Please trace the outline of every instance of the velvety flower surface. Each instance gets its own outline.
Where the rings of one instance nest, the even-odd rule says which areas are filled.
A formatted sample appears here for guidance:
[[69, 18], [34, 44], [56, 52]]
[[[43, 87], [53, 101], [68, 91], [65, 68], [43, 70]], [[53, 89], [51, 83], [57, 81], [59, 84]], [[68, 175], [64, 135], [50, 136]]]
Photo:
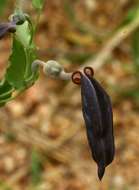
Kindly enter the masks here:
[[7, 22], [9, 23], [1, 23], [0, 26], [0, 39], [1, 39], [8, 33], [14, 33], [16, 30], [16, 24], [12, 22]]
[[106, 151], [106, 166], [110, 164], [113, 160], [115, 151], [114, 141], [113, 126], [113, 117], [111, 101], [109, 95], [107, 93], [99, 83], [98, 81], [93, 78], [91, 78], [92, 84], [93, 84], [96, 91], [97, 97], [98, 99], [101, 112], [102, 122], [103, 134]]
[[[109, 96], [96, 79], [94, 79], [93, 74], [91, 68], [85, 68], [83, 73], [77, 71], [74, 74], [78, 73], [78, 78], [73, 76], [73, 81], [78, 84], [80, 83], [81, 87], [82, 110], [85, 122], [86, 128], [88, 141], [91, 149], [93, 159], [94, 159], [97, 164], [98, 168], [98, 176], [100, 180], [101, 180], [104, 174], [106, 166], [108, 166], [113, 160], [115, 152], [114, 140], [113, 129], [113, 118], [111, 101]], [[87, 73], [87, 71], [88, 70], [91, 72]], [[79, 79], [80, 77], [80, 81], [79, 83]]]

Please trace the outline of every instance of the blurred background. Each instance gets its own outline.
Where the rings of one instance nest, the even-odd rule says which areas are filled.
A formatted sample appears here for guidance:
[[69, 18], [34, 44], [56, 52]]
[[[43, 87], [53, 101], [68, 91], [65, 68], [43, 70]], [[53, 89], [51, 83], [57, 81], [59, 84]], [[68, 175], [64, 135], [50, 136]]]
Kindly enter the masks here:
[[[97, 175], [97, 167], [91, 156], [81, 111], [80, 88], [72, 83], [48, 78], [40, 71], [40, 77], [36, 84], [10, 103], [0, 109], [0, 189], [3, 190], [139, 190], [139, 81], [139, 4], [138, 0], [54, 0], [48, 0], [45, 4], [41, 17], [36, 38], [39, 58], [45, 61], [50, 59], [54, 59], [58, 61], [70, 72], [88, 64], [96, 68], [95, 76], [111, 96], [113, 104], [114, 124], [116, 151], [115, 159], [111, 165], [107, 167], [105, 175], [101, 183], [99, 181]], [[7, 36], [4, 40], [0, 41], [0, 78], [4, 74], [10, 52], [11, 39]], [[10, 14], [12, 14], [14, 9], [14, 0], [0, 0], [0, 21], [6, 21]], [[26, 0], [24, 10], [31, 15], [34, 20], [36, 19], [36, 13], [31, 6], [31, 2]]]

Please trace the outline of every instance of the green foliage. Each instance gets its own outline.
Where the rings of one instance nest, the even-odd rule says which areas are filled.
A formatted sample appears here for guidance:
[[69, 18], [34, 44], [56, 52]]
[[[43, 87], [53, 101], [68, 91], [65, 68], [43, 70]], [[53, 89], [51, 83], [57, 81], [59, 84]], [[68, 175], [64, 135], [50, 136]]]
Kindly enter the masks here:
[[36, 49], [33, 40], [34, 33], [32, 24], [30, 20], [30, 18], [29, 18], [21, 25], [17, 26], [17, 30], [13, 37], [12, 49], [11, 54], [9, 58], [8, 65], [4, 78], [1, 82], [0, 85], [0, 106], [2, 106], [7, 102], [15, 97], [15, 93], [16, 95], [18, 94], [27, 88], [34, 84], [38, 77], [38, 69], [36, 69], [33, 73], [31, 69], [32, 63], [36, 58]]
[[44, 4], [44, 0], [32, 0], [32, 3], [33, 7], [39, 10], [41, 10], [42, 9]]
[[19, 89], [23, 87], [24, 85], [24, 76], [26, 69], [26, 55], [24, 49], [24, 47], [20, 41], [14, 37], [13, 41], [13, 45], [12, 54], [9, 59], [9, 66], [6, 73], [6, 78], [9, 83], [12, 86], [16, 89]]
[[7, 102], [8, 102], [11, 97], [12, 93], [14, 89], [13, 88], [8, 82], [5, 78], [1, 83], [0, 88], [0, 106], [2, 106]]
[[[33, 62], [36, 58], [36, 47], [33, 41], [37, 26], [40, 14], [44, 4], [44, 0], [32, 0], [32, 3], [35, 9], [38, 10], [38, 20], [37, 18], [36, 26], [34, 28], [35, 23], [33, 24], [30, 17], [26, 14], [25, 14], [20, 10], [16, 9], [14, 15], [12, 15], [14, 19], [15, 17], [19, 19], [19, 21], [16, 26], [16, 33], [13, 34], [11, 53], [8, 60], [8, 65], [5, 74], [3, 78], [0, 82], [0, 106], [2, 106], [6, 103], [14, 98], [20, 93], [34, 84], [38, 77], [38, 68], [35, 69], [35, 71], [32, 71], [32, 64]], [[2, 9], [6, 4], [7, 0], [1, 0], [0, 3], [0, 12]]]

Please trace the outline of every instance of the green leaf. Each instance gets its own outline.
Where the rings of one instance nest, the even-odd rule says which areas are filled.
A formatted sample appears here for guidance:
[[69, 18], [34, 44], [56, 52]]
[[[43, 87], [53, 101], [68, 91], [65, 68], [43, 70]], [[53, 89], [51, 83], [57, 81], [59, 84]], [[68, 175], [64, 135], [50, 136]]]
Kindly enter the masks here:
[[44, 0], [32, 0], [32, 4], [34, 8], [41, 10], [42, 9], [44, 4]]
[[4, 95], [2, 94], [4, 93], [12, 90], [12, 86], [8, 83], [9, 82], [4, 79], [5, 80], [1, 81], [0, 86], [0, 96]]
[[6, 77], [6, 78], [10, 85], [11, 84], [15, 89], [19, 89], [23, 87], [24, 85], [24, 76], [26, 68], [26, 54], [23, 46], [21, 42], [14, 37], [13, 42], [13, 46], [12, 53], [9, 60], [9, 67], [7, 68]]
[[1, 106], [5, 105], [8, 101], [12, 100], [16, 95], [20, 93], [34, 84], [34, 82], [38, 79], [38, 75], [39, 73], [37, 68], [34, 72], [32, 72], [31, 67], [32, 67], [32, 63], [36, 58], [36, 48], [34, 44], [33, 43], [33, 37], [34, 33], [32, 24], [30, 18], [28, 18], [22, 25], [18, 26], [17, 27], [16, 35], [15, 33], [13, 36], [12, 51], [8, 62], [9, 62], [5, 75], [3, 79], [0, 83], [0, 106]]
[[38, 70], [37, 68], [36, 72], [32, 73], [32, 68], [31, 70], [32, 64], [32, 63], [36, 58], [36, 48], [33, 42], [33, 37], [34, 33], [32, 24], [30, 18], [27, 23], [26, 21], [24, 24], [24, 25], [18, 27], [16, 35], [18, 38], [22, 43], [25, 49], [26, 57], [26, 66], [25, 77], [24, 75], [25, 79], [26, 87], [30, 86], [31, 85], [37, 80], [38, 76]]
[[7, 102], [9, 98], [11, 98], [13, 90], [13, 87], [7, 82], [9, 81], [3, 80], [0, 85], [0, 106], [6, 105], [4, 104]]
[[22, 25], [20, 25], [17, 27], [16, 36], [18, 39], [22, 44], [25, 48], [29, 48], [32, 42], [31, 39], [32, 39], [32, 35], [33, 35], [30, 30], [29, 23], [27, 21]]
[[13, 90], [12, 88], [10, 91], [4, 91], [6, 92], [1, 95], [0, 96], [0, 101], [2, 101], [10, 98], [12, 94]]
[[19, 26], [17, 30], [16, 35], [13, 40], [13, 45], [12, 54], [10, 57], [9, 62], [9, 66], [7, 70], [6, 77], [7, 81], [17, 90], [19, 90], [21, 91], [29, 87], [35, 82], [38, 77], [38, 70], [34, 73], [32, 73], [31, 67], [32, 63], [36, 58], [36, 51], [35, 46], [34, 46], [32, 41], [33, 37], [33, 35], [32, 31], [30, 31], [29, 23], [27, 22], [26, 21], [23, 25]]

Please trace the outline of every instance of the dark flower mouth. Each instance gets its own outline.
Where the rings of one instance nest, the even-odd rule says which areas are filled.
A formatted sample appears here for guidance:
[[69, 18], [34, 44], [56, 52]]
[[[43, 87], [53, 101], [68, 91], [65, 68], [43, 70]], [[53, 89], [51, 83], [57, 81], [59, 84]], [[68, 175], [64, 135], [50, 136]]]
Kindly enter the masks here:
[[115, 152], [114, 140], [113, 129], [113, 118], [111, 101], [109, 96], [107, 93], [100, 84], [94, 77], [94, 70], [90, 67], [85, 67], [83, 71], [84, 72], [77, 71], [72, 74], [72, 81], [76, 84], [80, 84], [81, 88], [81, 89], [82, 111], [85, 122], [88, 140], [92, 155], [93, 158], [97, 164], [98, 168], [98, 176], [101, 181], [105, 171], [105, 167], [110, 164], [113, 160]]
[[92, 67], [85, 67], [83, 71], [84, 71], [84, 74], [89, 77], [93, 77], [94, 75], [94, 71]]
[[[73, 71], [72, 78], [73, 83], [77, 84], [77, 85], [81, 84], [81, 78], [83, 74], [81, 71], [75, 71], [74, 73]], [[94, 76], [94, 72], [93, 68], [89, 67], [85, 67], [83, 71], [85, 75], [89, 77], [93, 77]]]
[[7, 22], [9, 23], [1, 23], [0, 26], [0, 39], [1, 39], [8, 33], [12, 33], [16, 32], [16, 24], [12, 22]]
[[11, 17], [11, 21], [9, 22], [1, 23], [0, 26], [0, 39], [1, 39], [8, 33], [15, 33], [16, 31], [16, 29], [17, 25], [21, 25], [26, 21], [27, 17], [27, 15], [12, 15]]
[[73, 83], [74, 83], [78, 85], [82, 84], [81, 83], [81, 81], [82, 73], [79, 71], [75, 71], [74, 73], [73, 71], [72, 78]]

